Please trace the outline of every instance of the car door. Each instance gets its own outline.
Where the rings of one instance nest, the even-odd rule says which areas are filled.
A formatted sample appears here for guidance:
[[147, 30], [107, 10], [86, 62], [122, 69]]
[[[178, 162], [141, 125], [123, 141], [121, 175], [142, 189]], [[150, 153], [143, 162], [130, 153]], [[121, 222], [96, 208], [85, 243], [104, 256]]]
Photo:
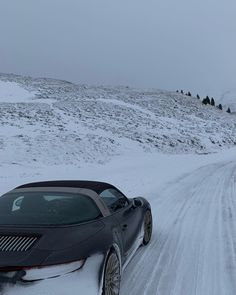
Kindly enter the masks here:
[[139, 235], [142, 224], [142, 209], [139, 207], [133, 207], [132, 202], [125, 197], [122, 193], [114, 188], [109, 188], [100, 193], [100, 196], [103, 200], [110, 210], [112, 215], [115, 219], [120, 229], [123, 242], [124, 254], [127, 255], [131, 249]]

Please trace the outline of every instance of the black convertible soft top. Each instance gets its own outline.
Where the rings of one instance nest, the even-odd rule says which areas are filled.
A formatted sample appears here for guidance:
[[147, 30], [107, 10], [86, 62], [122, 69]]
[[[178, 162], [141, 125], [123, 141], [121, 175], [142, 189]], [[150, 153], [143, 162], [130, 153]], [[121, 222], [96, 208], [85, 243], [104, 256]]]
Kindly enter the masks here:
[[98, 194], [99, 194], [106, 189], [112, 188], [116, 188], [112, 185], [104, 182], [91, 181], [81, 180], [56, 180], [54, 181], [48, 181], [38, 182], [28, 183], [17, 187], [14, 189], [18, 189], [34, 187], [62, 187], [81, 188], [90, 189], [94, 191]]

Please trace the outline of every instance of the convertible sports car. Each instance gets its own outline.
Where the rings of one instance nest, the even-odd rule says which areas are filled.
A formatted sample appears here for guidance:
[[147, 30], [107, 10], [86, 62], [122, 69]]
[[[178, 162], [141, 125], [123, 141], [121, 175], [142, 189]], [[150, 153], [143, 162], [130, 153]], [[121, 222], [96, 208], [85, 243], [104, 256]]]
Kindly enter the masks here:
[[140, 198], [128, 199], [122, 192], [112, 185], [107, 183], [91, 181], [65, 181], [50, 181], [25, 184], [16, 188], [0, 197], [0, 288], [5, 284], [27, 284], [41, 280], [53, 278], [77, 271], [82, 272], [89, 260], [97, 254], [101, 255], [102, 259], [96, 269], [97, 277], [98, 294], [105, 295], [119, 295], [120, 283], [122, 270], [140, 245], [147, 245], [151, 239], [152, 231], [152, 218], [150, 205], [146, 199]]

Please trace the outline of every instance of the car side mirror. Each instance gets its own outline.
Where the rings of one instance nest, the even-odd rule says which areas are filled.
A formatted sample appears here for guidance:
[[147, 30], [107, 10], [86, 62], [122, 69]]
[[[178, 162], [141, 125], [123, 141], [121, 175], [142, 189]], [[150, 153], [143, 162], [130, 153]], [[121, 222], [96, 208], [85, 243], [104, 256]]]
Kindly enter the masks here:
[[144, 203], [140, 200], [142, 199], [136, 198], [135, 197], [132, 201], [132, 204], [133, 208], [141, 207], [143, 204]]

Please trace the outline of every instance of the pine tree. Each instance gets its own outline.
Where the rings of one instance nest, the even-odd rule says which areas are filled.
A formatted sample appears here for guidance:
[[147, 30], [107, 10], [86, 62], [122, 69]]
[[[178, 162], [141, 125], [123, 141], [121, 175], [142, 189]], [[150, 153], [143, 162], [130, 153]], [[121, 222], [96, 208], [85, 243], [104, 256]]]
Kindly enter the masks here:
[[181, 90], [181, 94], [184, 94], [183, 90]]
[[187, 95], [191, 97], [192, 96], [190, 91], [188, 91]]
[[180, 90], [176, 90], [177, 94], [179, 91]]
[[206, 98], [206, 102], [207, 104], [211, 104], [209, 96], [207, 94]]
[[205, 106], [207, 103], [207, 101], [205, 97], [202, 101], [202, 102]]
[[229, 107], [228, 106], [227, 112], [230, 113], [231, 113], [231, 111]]
[[200, 99], [200, 97], [197, 93], [197, 97], [196, 95], [197, 99]]
[[211, 103], [209, 103], [213, 106], [215, 106], [215, 102], [213, 96], [211, 99]]
[[218, 107], [221, 111], [223, 108], [221, 104], [219, 104]]

